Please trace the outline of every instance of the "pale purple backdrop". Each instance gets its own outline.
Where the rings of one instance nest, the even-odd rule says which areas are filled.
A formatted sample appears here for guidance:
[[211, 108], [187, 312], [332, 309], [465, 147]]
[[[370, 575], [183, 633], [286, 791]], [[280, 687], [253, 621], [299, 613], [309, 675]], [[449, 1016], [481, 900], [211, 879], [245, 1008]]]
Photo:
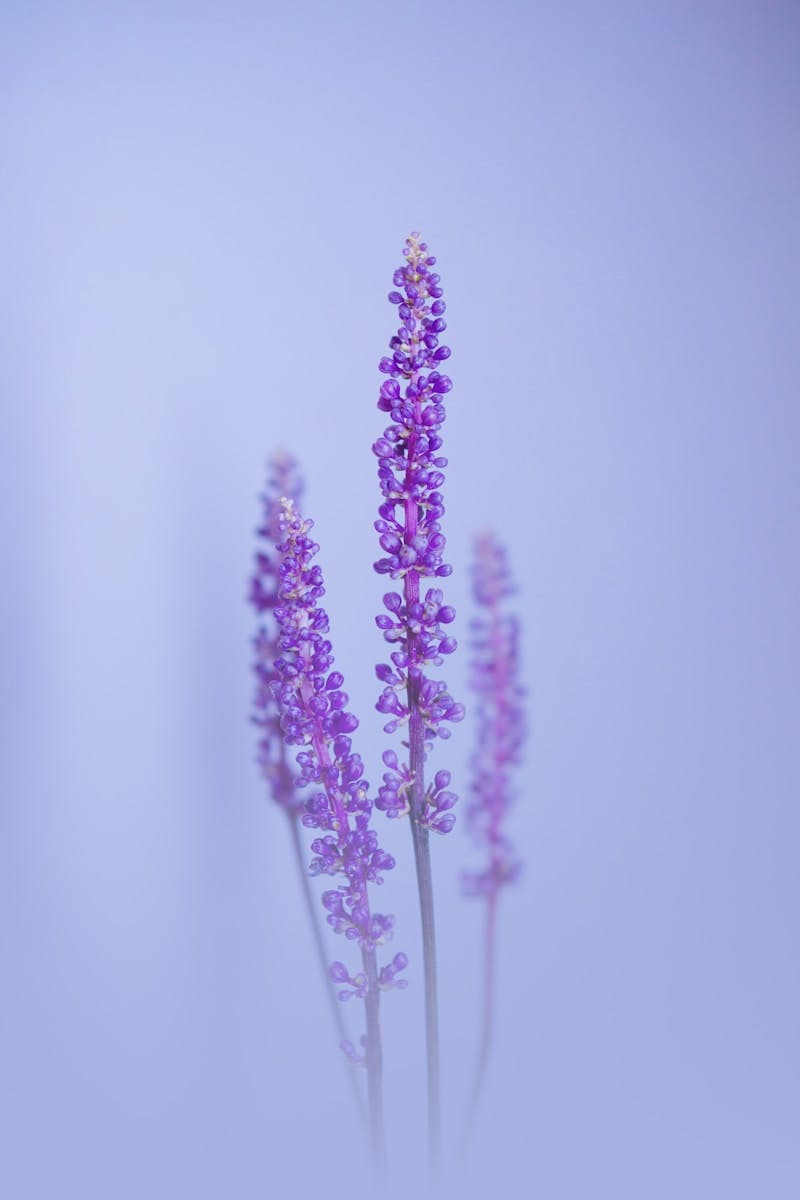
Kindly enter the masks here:
[[[385, 299], [406, 233], [421, 228], [440, 261], [452, 348], [445, 520], [460, 638], [467, 634], [469, 537], [488, 524], [507, 540], [518, 577], [532, 733], [512, 826], [527, 872], [501, 909], [498, 1028], [483, 1115], [463, 1181], [451, 1176], [444, 1194], [576, 1200], [791, 1200], [800, 1194], [800, 971], [798, 967], [798, 680], [800, 9], [792, 2], [521, 3], [8, 3], [0, 11], [2, 131], [2, 637], [0, 863], [0, 1194], [18, 1200], [369, 1195], [366, 1164], [308, 942], [282, 820], [265, 799], [253, 765], [246, 586], [265, 457], [278, 445], [302, 457], [326, 575], [337, 658], [362, 721], [362, 751], [374, 780], [384, 742], [374, 705], [381, 581], [373, 574], [378, 370], [396, 316]], [[400, 863], [381, 900], [398, 915], [397, 948], [409, 952], [411, 988], [384, 1003], [391, 1152], [398, 1194], [412, 1196], [423, 1151], [420, 955], [406, 830], [381, 825]], [[447, 1155], [455, 1163], [477, 1015], [479, 908], [458, 899], [457, 873], [471, 856], [459, 828], [434, 846], [440, 925]], [[435, 756], [465, 791], [470, 721]], [[464, 654], [453, 657], [448, 681], [464, 697]]]

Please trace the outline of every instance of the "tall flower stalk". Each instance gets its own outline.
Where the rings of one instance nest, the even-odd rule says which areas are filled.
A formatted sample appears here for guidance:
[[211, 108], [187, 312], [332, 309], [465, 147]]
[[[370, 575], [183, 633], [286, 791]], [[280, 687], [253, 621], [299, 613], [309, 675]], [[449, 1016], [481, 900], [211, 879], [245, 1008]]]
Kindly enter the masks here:
[[[304, 858], [300, 827], [304, 806], [297, 789], [298, 773], [290, 757], [280, 724], [280, 710], [273, 686], [280, 680], [275, 665], [278, 654], [279, 629], [274, 615], [279, 593], [279, 557], [281, 498], [286, 497], [298, 504], [303, 494], [303, 483], [296, 461], [285, 452], [277, 452], [270, 459], [266, 486], [262, 498], [262, 522], [257, 531], [259, 546], [250, 583], [249, 600], [261, 620], [253, 642], [255, 686], [252, 720], [259, 730], [257, 761], [271, 797], [286, 817], [291, 846], [315, 953], [324, 983], [340, 1045], [349, 1045], [347, 1030], [333, 983], [329, 977], [329, 957], [324, 944], [321, 914], [311, 888], [310, 877]], [[348, 1072], [356, 1103], [363, 1113], [363, 1104], [355, 1073]]]
[[[322, 902], [333, 930], [359, 946], [361, 969], [354, 972], [342, 962], [331, 963], [330, 976], [339, 987], [340, 1001], [356, 997], [364, 1001], [366, 1033], [362, 1040], [366, 1070], [371, 1142], [376, 1165], [381, 1171], [385, 1156], [382, 1096], [382, 1057], [379, 1011], [380, 992], [406, 984], [396, 976], [406, 967], [406, 956], [400, 953], [379, 969], [376, 950], [392, 936], [394, 918], [371, 910], [369, 887], [383, 882], [383, 872], [394, 868], [394, 859], [379, 847], [376, 831], [370, 828], [372, 808], [361, 759], [352, 749], [351, 735], [359, 721], [346, 707], [349, 698], [342, 689], [343, 675], [333, 668], [328, 615], [319, 603], [325, 592], [321, 569], [312, 561], [319, 548], [310, 536], [312, 521], [302, 519], [291, 498], [281, 500], [278, 602], [273, 611], [280, 631], [273, 692], [279, 704], [282, 733], [288, 745], [297, 747], [298, 787], [312, 789], [302, 817], [303, 826], [320, 831], [312, 843], [311, 873], [342, 877], [343, 883], [323, 893]], [[360, 1061], [356, 1049], [348, 1042], [345, 1047], [353, 1061]]]
[[468, 1111], [466, 1135], [468, 1139], [484, 1083], [492, 1035], [495, 982], [497, 902], [502, 889], [518, 877], [521, 866], [505, 830], [505, 821], [512, 798], [512, 771], [520, 762], [525, 726], [519, 657], [519, 625], [516, 616], [504, 610], [504, 601], [514, 590], [508, 567], [506, 550], [490, 532], [476, 538], [472, 578], [477, 615], [472, 622], [470, 684], [476, 699], [477, 742], [471, 760], [471, 786], [466, 808], [467, 827], [484, 856], [482, 868], [462, 875], [465, 894], [482, 899], [486, 903], [483, 961], [482, 1011], [474, 1082]]
[[456, 819], [451, 809], [457, 797], [448, 790], [451, 775], [442, 769], [426, 786], [424, 762], [436, 736], [449, 737], [447, 723], [461, 720], [465, 709], [453, 700], [444, 682], [428, 677], [427, 668], [440, 665], [457, 645], [446, 629], [456, 616], [439, 587], [422, 588], [423, 580], [448, 577], [452, 568], [442, 560], [445, 542], [439, 523], [444, 511], [440, 489], [447, 461], [440, 453], [445, 396], [452, 388], [451, 380], [438, 369], [451, 354], [438, 340], [446, 326], [440, 276], [433, 270], [436, 260], [415, 232], [405, 243], [405, 264], [395, 272], [389, 301], [397, 306], [401, 324], [390, 343], [391, 355], [380, 360], [380, 371], [388, 377], [380, 389], [378, 409], [389, 414], [392, 422], [374, 445], [383, 500], [375, 526], [385, 557], [375, 563], [376, 572], [402, 582], [402, 592], [388, 592], [383, 599], [385, 611], [375, 619], [391, 649], [390, 662], [377, 665], [376, 672], [384, 686], [376, 708], [390, 718], [383, 729], [390, 734], [407, 723], [407, 761], [401, 762], [393, 749], [383, 753], [386, 772], [376, 805], [392, 818], [409, 815], [421, 911], [425, 990], [429, 1147], [432, 1172], [438, 1173], [440, 1149], [440, 1076], [435, 924], [429, 834], [450, 832]]

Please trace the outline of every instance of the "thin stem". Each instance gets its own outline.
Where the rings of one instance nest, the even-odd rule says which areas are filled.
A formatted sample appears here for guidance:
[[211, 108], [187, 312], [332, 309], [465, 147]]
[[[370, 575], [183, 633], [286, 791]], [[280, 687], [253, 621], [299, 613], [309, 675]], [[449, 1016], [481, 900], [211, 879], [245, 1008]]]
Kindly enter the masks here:
[[433, 894], [428, 830], [421, 827], [412, 816], [411, 827], [420, 903], [422, 930], [425, 1001], [428, 1108], [429, 1161], [431, 1177], [434, 1181], [438, 1180], [440, 1163], [440, 1075], [436, 951]]
[[375, 950], [362, 949], [362, 961], [367, 981], [367, 990], [365, 998], [366, 1026], [366, 1058], [368, 1103], [370, 1130], [370, 1141], [373, 1159], [373, 1167], [376, 1184], [381, 1187], [385, 1179], [386, 1160], [385, 1155], [385, 1137], [382, 1095], [382, 1051], [380, 1030], [378, 976]]
[[471, 1143], [472, 1130], [485, 1079], [493, 1026], [495, 961], [496, 955], [496, 918], [498, 893], [495, 889], [489, 896], [487, 902], [484, 951], [483, 1006], [481, 1021], [481, 1029], [474, 1081], [464, 1131], [464, 1154]]
[[440, 1163], [440, 1075], [436, 944], [433, 891], [429, 840], [429, 832], [421, 823], [425, 795], [424, 772], [425, 753], [423, 724], [416, 705], [415, 689], [410, 679], [409, 686], [410, 727], [410, 768], [413, 778], [410, 820], [421, 914], [425, 1002], [429, 1162], [431, 1176], [434, 1181], [438, 1180]]
[[[319, 916], [319, 907], [314, 898], [306, 865], [296, 815], [288, 808], [286, 811], [294, 855], [317, 959], [325, 984], [331, 1012], [336, 1028], [340, 1044], [348, 1039], [347, 1031], [339, 1002], [329, 976], [329, 959], [323, 939]], [[348, 1069], [347, 1073], [352, 1093], [362, 1121], [364, 1120], [364, 1108], [362, 1096], [354, 1069]]]
[[[409, 766], [412, 779], [410, 823], [413, 843], [422, 927], [426, 1030], [429, 1168], [432, 1181], [438, 1182], [440, 1165], [441, 1117], [437, 969], [433, 893], [428, 830], [421, 823], [425, 801], [425, 766], [424, 723], [419, 707], [420, 676], [409, 672], [407, 686], [409, 717]], [[407, 613], [419, 599], [420, 574], [414, 568], [406, 573], [404, 581], [404, 595]], [[416, 501], [410, 498], [406, 504], [405, 541], [409, 545], [416, 534], [418, 514]], [[418, 435], [414, 431], [409, 438], [408, 456], [409, 464], [413, 463]], [[413, 662], [416, 636], [409, 631], [408, 640], [409, 657]], [[407, 487], [411, 490], [412, 478], [410, 464], [406, 476]], [[420, 402], [415, 399], [415, 413], [420, 416]]]

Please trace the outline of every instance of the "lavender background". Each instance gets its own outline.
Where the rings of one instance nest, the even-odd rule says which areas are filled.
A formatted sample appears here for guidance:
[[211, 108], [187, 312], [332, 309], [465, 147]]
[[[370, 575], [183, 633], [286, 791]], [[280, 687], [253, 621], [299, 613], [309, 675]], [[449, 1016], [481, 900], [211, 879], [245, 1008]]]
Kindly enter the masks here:
[[[383, 586], [373, 574], [377, 363], [394, 326], [386, 296], [406, 232], [419, 227], [440, 259], [452, 345], [447, 530], [461, 637], [466, 633], [468, 539], [487, 523], [507, 537], [520, 583], [533, 735], [513, 825], [528, 871], [502, 911], [498, 1029], [481, 1139], [452, 1193], [630, 1200], [787, 1200], [800, 1194], [798, 982], [798, 352], [800, 11], [795, 3], [435, 3], [19, 4], [0, 11], [3, 189], [2, 637], [0, 863], [0, 1192], [13, 1200], [150, 1196], [367, 1195], [366, 1168], [308, 943], [282, 819], [262, 798], [248, 724], [250, 615], [243, 602], [264, 459], [279, 444], [305, 460], [341, 670], [362, 723], [361, 747], [374, 780], [382, 747], [372, 668], [383, 652], [372, 622]], [[470, 854], [458, 831], [435, 845], [443, 985], [446, 1133], [452, 1156], [463, 1111], [477, 1011], [479, 909], [459, 902], [455, 878]], [[411, 961], [412, 988], [384, 1004], [392, 1145], [399, 1192], [414, 1183], [422, 1126], [420, 959], [406, 830], [382, 826], [405, 865], [385, 887]], [[434, 762], [461, 770], [469, 752], [469, 723]], [[465, 656], [447, 679], [464, 696]]]

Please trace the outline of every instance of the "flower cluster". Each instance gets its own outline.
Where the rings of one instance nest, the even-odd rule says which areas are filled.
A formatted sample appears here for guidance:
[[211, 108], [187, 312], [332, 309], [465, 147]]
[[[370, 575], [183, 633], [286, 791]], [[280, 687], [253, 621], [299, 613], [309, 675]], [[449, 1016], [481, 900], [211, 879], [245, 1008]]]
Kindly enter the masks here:
[[278, 678], [275, 668], [278, 634], [274, 613], [278, 598], [279, 577], [277, 547], [280, 540], [280, 499], [285, 496], [297, 502], [302, 494], [302, 483], [295, 460], [286, 453], [277, 453], [270, 459], [267, 485], [262, 497], [262, 523], [257, 532], [260, 542], [251, 579], [249, 601], [262, 620], [253, 641], [255, 686], [252, 721], [259, 729], [257, 761], [274, 800], [289, 812], [297, 812], [303, 807], [297, 796], [294, 772], [286, 754], [286, 748], [280, 726], [278, 704], [273, 692], [273, 685]]
[[483, 613], [473, 623], [471, 685], [477, 696], [478, 741], [471, 762], [473, 780], [467, 810], [468, 825], [475, 839], [488, 853], [488, 862], [484, 870], [463, 874], [464, 889], [471, 895], [490, 896], [519, 875], [520, 865], [503, 830], [503, 823], [512, 797], [510, 776], [512, 768], [520, 762], [525, 726], [522, 698], [523, 690], [519, 680], [518, 620], [501, 609], [501, 602], [514, 591], [509, 574], [506, 552], [493, 535], [486, 533], [476, 539], [473, 575], [474, 598]]
[[[455, 617], [454, 608], [443, 603], [442, 589], [433, 586], [420, 595], [420, 579], [448, 577], [452, 569], [443, 559], [445, 539], [439, 522], [444, 512], [441, 490], [447, 460], [440, 455], [442, 425], [445, 419], [444, 397], [452, 388], [451, 380], [438, 369], [451, 353], [438, 340], [446, 325], [439, 275], [433, 271], [436, 261], [417, 234], [410, 235], [405, 246], [406, 264], [395, 272], [390, 302], [397, 305], [401, 326], [389, 344], [393, 354], [380, 360], [380, 370], [389, 377], [381, 386], [378, 407], [391, 416], [391, 423], [373, 446], [383, 499], [375, 525], [385, 557], [374, 563], [378, 573], [403, 582], [403, 595], [393, 591], [383, 596], [385, 610], [375, 620], [392, 649], [389, 662], [376, 666], [377, 677], [385, 685], [376, 707], [389, 719], [383, 729], [390, 734], [409, 720], [418, 724], [424, 744], [429, 748], [435, 736], [449, 737], [447, 724], [461, 720], [465, 709], [453, 700], [444, 682], [427, 678], [425, 668], [440, 665], [457, 646], [447, 629]], [[378, 805], [391, 816], [398, 816], [414, 806], [406, 775], [386, 775]], [[452, 827], [453, 817], [435, 824], [432, 791], [423, 812], [414, 815], [442, 833]]]
[[[407, 764], [401, 764], [393, 750], [386, 750], [383, 755], [383, 762], [389, 769], [383, 776], [383, 785], [380, 789], [376, 806], [390, 818], [405, 816], [411, 809], [413, 775]], [[420, 821], [422, 827], [438, 833], [449, 833], [455, 823], [455, 815], [449, 811], [457, 801], [456, 794], [448, 790], [451, 776], [447, 770], [439, 770], [426, 789]]]
[[422, 672], [423, 665], [442, 665], [444, 656], [456, 649], [456, 640], [442, 629], [442, 625], [450, 624], [455, 616], [455, 609], [442, 603], [443, 595], [439, 588], [426, 590], [424, 599], [405, 603], [397, 592], [387, 593], [382, 600], [387, 611], [375, 618], [388, 643], [397, 647], [390, 655], [391, 663], [379, 664], [376, 668], [377, 678], [386, 685], [376, 706], [379, 712], [391, 718], [384, 727], [385, 732], [392, 733], [408, 718], [409, 708], [404, 698], [409, 678], [417, 680], [416, 708], [424, 723], [424, 738], [427, 743], [436, 735], [446, 739], [451, 733], [444, 723], [462, 720], [464, 707], [454, 702], [444, 683], [425, 678]]
[[[383, 637], [385, 660], [376, 666], [385, 734], [401, 733], [403, 751], [384, 750], [382, 783], [372, 799], [363, 763], [352, 743], [359, 722], [349, 709], [343, 675], [335, 667], [312, 522], [298, 512], [301, 485], [293, 460], [284, 454], [272, 460], [249, 599], [261, 621], [254, 643], [256, 686], [253, 719], [259, 730], [259, 765], [273, 795], [286, 814], [317, 954], [344, 1053], [351, 1063], [365, 1067], [367, 1111], [377, 1194], [385, 1165], [380, 993], [406, 985], [407, 956], [400, 951], [380, 966], [377, 953], [394, 935], [394, 917], [372, 910], [373, 891], [396, 865], [371, 827], [373, 807], [394, 820], [408, 815], [419, 897], [424, 995], [428, 1148], [432, 1181], [438, 1178], [441, 1140], [441, 1085], [435, 912], [430, 833], [448, 834], [454, 827], [456, 801], [449, 770], [426, 770], [429, 751], [465, 714], [438, 673], [458, 645], [453, 634], [455, 615], [442, 590], [452, 570], [445, 556], [443, 485], [447, 466], [441, 433], [452, 383], [444, 368], [452, 353], [440, 340], [446, 329], [444, 298], [435, 260], [418, 233], [406, 239], [403, 265], [395, 271], [390, 299], [400, 323], [379, 366], [382, 377], [377, 406], [388, 424], [374, 444], [381, 494], [376, 526], [381, 556], [373, 566], [388, 588], [375, 622]], [[471, 762], [472, 784], [467, 811], [468, 826], [484, 854], [479, 870], [464, 875], [464, 890], [487, 900], [482, 1019], [472, 1113], [485, 1075], [492, 1024], [497, 898], [502, 886], [515, 878], [520, 867], [503, 827], [511, 798], [512, 769], [518, 765], [525, 731], [520, 682], [517, 623], [502, 604], [512, 589], [504, 550], [491, 535], [478, 539], [473, 591], [482, 616], [473, 624], [471, 685], [477, 696], [478, 740]], [[323, 912], [328, 926], [360, 951], [360, 963], [331, 962], [325, 946]], [[364, 1004], [365, 1031], [356, 1044], [348, 1038], [343, 1000]], [[324, 881], [320, 908], [313, 899], [314, 880]], [[303, 827], [310, 831], [307, 857]]]
[[279, 520], [281, 532], [278, 601], [273, 611], [280, 630], [273, 691], [280, 707], [282, 732], [289, 745], [298, 746], [299, 787], [313, 788], [302, 819], [305, 826], [323, 831], [313, 843], [312, 873], [345, 876], [346, 882], [322, 896], [330, 925], [369, 953], [391, 936], [394, 918], [370, 912], [368, 885], [382, 883], [382, 873], [394, 867], [394, 859], [379, 847], [376, 834], [369, 827], [372, 806], [360, 756], [353, 752], [350, 735], [359, 723], [346, 707], [349, 698], [342, 689], [343, 675], [334, 669], [327, 614], [319, 602], [325, 591], [320, 567], [312, 562], [319, 546], [309, 537], [313, 522], [301, 518], [291, 500], [283, 499]]
[[[451, 353], [448, 347], [438, 345], [438, 336], [446, 327], [439, 275], [431, 271], [436, 261], [418, 235], [411, 234], [405, 246], [406, 265], [395, 272], [394, 283], [405, 291], [389, 293], [390, 302], [399, 306], [400, 328], [389, 344], [394, 354], [381, 360], [379, 370], [390, 377], [381, 387], [378, 408], [391, 415], [392, 423], [372, 448], [379, 460], [379, 480], [384, 498], [376, 528], [380, 535], [380, 544], [388, 556], [375, 564], [376, 570], [397, 580], [411, 570], [420, 576], [448, 576], [453, 568], [441, 561], [445, 542], [438, 523], [444, 511], [440, 490], [448, 460], [438, 454], [443, 441], [438, 433], [445, 419], [443, 396], [452, 389], [452, 381], [437, 368]], [[406, 382], [401, 390], [400, 379]]]
[[[353, 977], [343, 963], [337, 961], [331, 964], [329, 975], [334, 983], [348, 985], [338, 992], [339, 1000], [346, 1001], [353, 997], [363, 998], [367, 995], [368, 986], [366, 974], [362, 971]], [[391, 961], [380, 969], [377, 978], [378, 990], [405, 989], [408, 983], [406, 979], [397, 979], [398, 974], [407, 967], [408, 959], [404, 953], [398, 952]]]

